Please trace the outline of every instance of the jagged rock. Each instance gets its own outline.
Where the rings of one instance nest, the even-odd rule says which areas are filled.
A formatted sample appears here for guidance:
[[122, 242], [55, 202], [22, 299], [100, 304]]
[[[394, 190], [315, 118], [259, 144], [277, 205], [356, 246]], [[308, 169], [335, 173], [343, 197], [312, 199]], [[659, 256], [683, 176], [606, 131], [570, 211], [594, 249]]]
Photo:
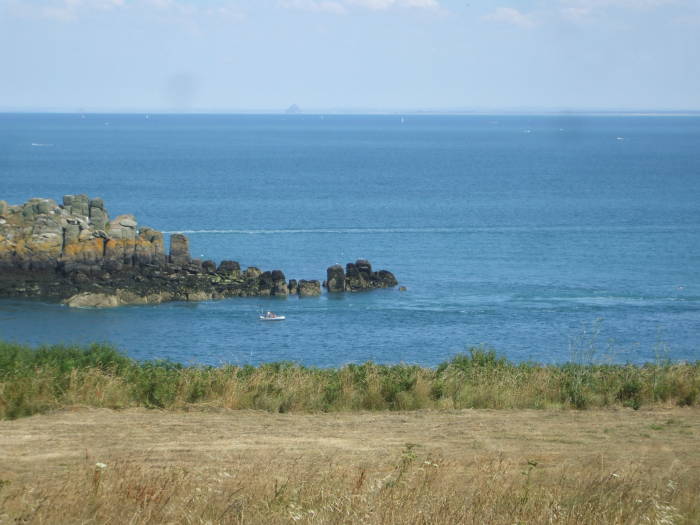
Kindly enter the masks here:
[[261, 274], [258, 281], [259, 283], [259, 295], [263, 296], [267, 296], [271, 295], [274, 287], [274, 282], [272, 276], [272, 272], [266, 271]]
[[148, 227], [142, 227], [139, 232], [134, 244], [134, 262], [139, 265], [152, 264], [159, 264], [165, 261], [163, 234], [160, 232]]
[[85, 269], [84, 265], [74, 271], [71, 276], [74, 283], [79, 284], [85, 284], [90, 282], [90, 278], [82, 271], [89, 271], [89, 267]]
[[248, 267], [245, 271], [245, 277], [248, 279], [257, 279], [262, 274], [261, 270], [256, 267]]
[[206, 261], [203, 261], [201, 266], [203, 271], [210, 274], [214, 274], [215, 273], [217, 268], [215, 263], [213, 261], [209, 260], [204, 260]]
[[133, 241], [136, 237], [136, 229], [137, 223], [133, 215], [126, 214], [124, 215], [119, 215], [109, 222], [109, 233], [111, 238]]
[[34, 214], [35, 214], [33, 206], [25, 204], [22, 210], [22, 215], [26, 221], [33, 221], [34, 219]]
[[186, 293], [186, 300], [195, 302], [211, 300], [213, 294], [202, 291], [194, 291], [196, 292]]
[[193, 274], [197, 274], [201, 273], [203, 269], [202, 266], [202, 261], [199, 259], [191, 259], [187, 265], [183, 265], [183, 269], [187, 271], [188, 273]]
[[38, 214], [47, 214], [55, 207], [55, 203], [51, 201], [47, 200], [42, 200], [36, 203], [36, 210]]
[[136, 252], [137, 262], [141, 264], [160, 264], [165, 262], [166, 258], [164, 248], [164, 238], [161, 232], [148, 227], [142, 227], [136, 240]]
[[80, 228], [78, 224], [72, 224], [68, 223], [63, 229], [64, 239], [64, 245], [68, 245], [79, 242]]
[[387, 270], [380, 270], [375, 273], [375, 281], [378, 285], [377, 287], [383, 288], [396, 286], [399, 283], [393, 273]]
[[284, 273], [280, 270], [275, 270], [271, 272], [272, 284], [273, 284], [271, 294], [275, 296], [287, 296], [289, 292]]
[[[104, 203], [100, 198], [89, 199], [86, 195], [65, 195], [61, 207], [49, 199], [34, 198], [21, 205], [12, 206], [0, 200], [0, 297], [40, 297], [64, 301], [71, 306], [94, 307], [108, 307], [126, 304], [153, 304], [173, 300], [206, 300], [225, 297], [272, 296], [284, 297], [295, 293], [301, 297], [316, 296], [322, 292], [319, 281], [286, 280], [284, 272], [277, 270], [263, 272], [252, 265], [243, 272], [236, 261], [223, 261], [217, 268], [214, 262], [190, 258], [187, 238], [179, 233], [171, 236], [169, 256], [165, 254], [163, 234], [151, 228], [139, 226], [133, 215], [119, 215], [109, 222]], [[397, 283], [392, 273], [385, 271], [374, 272], [368, 261], [360, 260], [348, 265], [347, 275], [342, 266], [337, 265], [328, 269], [326, 285], [330, 291], [358, 290], [393, 286]]]
[[31, 215], [31, 224], [27, 225], [25, 230], [26, 234], [18, 239], [15, 245], [15, 256], [26, 260], [30, 267], [37, 269], [55, 266], [60, 258], [63, 244], [63, 230], [60, 223], [53, 217], [49, 215]]
[[106, 253], [105, 240], [101, 238], [94, 238], [84, 241], [78, 241], [63, 245], [64, 247], [61, 261], [64, 271], [69, 272], [75, 265], [82, 264], [98, 264], [103, 261]]
[[338, 264], [332, 266], [327, 269], [327, 275], [326, 286], [329, 292], [342, 292], [346, 290], [345, 283], [345, 273], [342, 266]]
[[89, 216], [89, 199], [87, 195], [81, 194], [80, 195], [68, 196], [64, 196], [64, 207], [66, 207], [66, 197], [69, 197], [69, 202], [70, 202], [68, 210], [71, 214], [85, 217]]
[[380, 288], [386, 288], [396, 286], [398, 282], [392, 273], [386, 270], [381, 270], [373, 273], [371, 264], [367, 260], [361, 259], [353, 263], [348, 263], [345, 270], [343, 284], [339, 284], [342, 274], [342, 268], [338, 264], [327, 269], [328, 280], [326, 285], [329, 291], [340, 291], [341, 285], [345, 291], [350, 291], [354, 292]]
[[240, 264], [235, 261], [225, 260], [220, 263], [217, 271], [218, 273], [230, 278], [236, 278], [240, 276]]
[[108, 217], [106, 212], [102, 209], [94, 206], [90, 206], [89, 211], [90, 221], [94, 228], [98, 230], [104, 230], [108, 222]]
[[188, 240], [183, 234], [173, 234], [170, 238], [170, 263], [181, 265], [186, 264], [190, 261], [189, 245]]
[[346, 290], [355, 291], [367, 289], [369, 286], [369, 276], [366, 271], [360, 271], [360, 267], [354, 263], [348, 263], [346, 266]]
[[321, 295], [321, 286], [319, 280], [300, 280], [298, 283], [298, 293], [300, 297], [308, 297], [317, 296]]
[[128, 264], [132, 261], [135, 247], [134, 242], [126, 239], [109, 239], [106, 243], [104, 249], [104, 257], [119, 263], [124, 263]]

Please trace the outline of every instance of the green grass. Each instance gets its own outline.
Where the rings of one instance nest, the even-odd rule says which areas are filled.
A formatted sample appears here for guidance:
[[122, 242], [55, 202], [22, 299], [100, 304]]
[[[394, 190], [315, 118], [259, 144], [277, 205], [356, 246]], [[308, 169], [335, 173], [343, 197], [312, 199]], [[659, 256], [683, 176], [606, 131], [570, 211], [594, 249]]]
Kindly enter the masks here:
[[339, 368], [312, 368], [286, 362], [264, 364], [257, 366], [186, 366], [170, 361], [135, 361], [109, 345], [32, 347], [0, 342], [0, 418], [11, 419], [72, 405], [118, 408], [137, 406], [180, 409], [200, 404], [236, 409], [258, 409], [276, 412], [306, 412], [368, 410], [411, 410], [425, 408], [533, 408], [537, 409], [560, 408], [580, 409], [619, 406], [637, 409], [643, 406], [670, 404], [689, 406], [700, 402], [700, 363], [673, 363], [668, 361], [638, 365], [560, 364], [513, 363], [490, 350], [472, 349], [434, 368], [405, 365], [350, 364]]

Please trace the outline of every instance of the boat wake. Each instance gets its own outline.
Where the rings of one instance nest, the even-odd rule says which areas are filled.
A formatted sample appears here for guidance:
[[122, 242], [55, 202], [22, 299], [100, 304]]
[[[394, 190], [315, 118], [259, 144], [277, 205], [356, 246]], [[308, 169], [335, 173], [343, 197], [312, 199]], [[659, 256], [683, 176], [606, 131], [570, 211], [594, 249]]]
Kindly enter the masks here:
[[254, 235], [277, 234], [376, 234], [399, 233], [461, 233], [467, 231], [461, 228], [319, 228], [317, 229], [232, 229], [190, 230], [182, 230], [164, 231], [164, 233], [171, 234], [177, 233], [186, 234], [245, 234]]

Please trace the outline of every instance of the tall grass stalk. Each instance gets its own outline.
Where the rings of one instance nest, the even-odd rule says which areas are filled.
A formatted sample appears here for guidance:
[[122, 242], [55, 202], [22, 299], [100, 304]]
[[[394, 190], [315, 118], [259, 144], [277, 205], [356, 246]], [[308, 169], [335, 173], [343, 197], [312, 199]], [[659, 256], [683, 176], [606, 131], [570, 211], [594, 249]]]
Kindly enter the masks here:
[[476, 455], [469, 465], [423, 454], [408, 446], [388, 464], [358, 466], [334, 464], [314, 456], [290, 463], [270, 455], [223, 459], [211, 470], [197, 470], [175, 465], [155, 465], [121, 460], [107, 464], [90, 462], [20, 484], [0, 485], [0, 508], [8, 522], [23, 523], [107, 524], [196, 523], [265, 523], [269, 524], [306, 523], [341, 524], [485, 524], [500, 525], [552, 523], [577, 525], [652, 524], [692, 525], [700, 521], [700, 477], [679, 466], [659, 474], [636, 464], [617, 471], [604, 470], [594, 462], [574, 470], [567, 464], [542, 468], [537, 462], [504, 457], [496, 453]]
[[29, 347], [0, 341], [0, 418], [11, 419], [71, 405], [117, 408], [138, 406], [173, 409], [181, 409], [201, 404], [233, 409], [256, 409], [274, 412], [318, 412], [364, 410], [411, 410], [425, 408], [534, 408], [538, 409], [557, 408], [582, 409], [595, 407], [626, 406], [634, 409], [655, 405], [693, 405], [700, 401], [700, 363], [675, 363], [665, 360], [639, 365], [565, 363], [560, 365], [542, 365], [534, 363], [513, 363], [490, 350], [472, 349], [434, 368], [407, 365], [349, 364], [339, 368], [313, 368], [287, 362], [272, 363], [255, 366], [186, 366], [168, 361], [135, 361], [107, 345]]

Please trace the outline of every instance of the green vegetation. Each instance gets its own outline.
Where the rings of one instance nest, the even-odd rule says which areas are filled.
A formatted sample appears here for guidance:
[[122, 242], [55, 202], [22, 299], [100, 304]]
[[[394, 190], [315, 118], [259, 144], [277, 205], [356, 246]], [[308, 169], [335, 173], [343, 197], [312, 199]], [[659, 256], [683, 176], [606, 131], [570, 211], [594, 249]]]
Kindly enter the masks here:
[[409, 365], [378, 365], [371, 362], [334, 369], [310, 368], [287, 362], [265, 364], [258, 366], [186, 366], [168, 361], [134, 361], [108, 345], [29, 347], [0, 341], [0, 419], [15, 418], [71, 405], [118, 408], [141, 406], [157, 408], [184, 408], [199, 404], [235, 409], [258, 409], [276, 412], [300, 411], [309, 412], [363, 410], [408, 410], [426, 408], [565, 408], [582, 409], [598, 407], [621, 406], [637, 409], [643, 406], [670, 404], [685, 406], [700, 402], [700, 363], [672, 363], [667, 361], [639, 366], [584, 364], [542, 365], [530, 363], [513, 363], [489, 350], [472, 349], [433, 369]]

